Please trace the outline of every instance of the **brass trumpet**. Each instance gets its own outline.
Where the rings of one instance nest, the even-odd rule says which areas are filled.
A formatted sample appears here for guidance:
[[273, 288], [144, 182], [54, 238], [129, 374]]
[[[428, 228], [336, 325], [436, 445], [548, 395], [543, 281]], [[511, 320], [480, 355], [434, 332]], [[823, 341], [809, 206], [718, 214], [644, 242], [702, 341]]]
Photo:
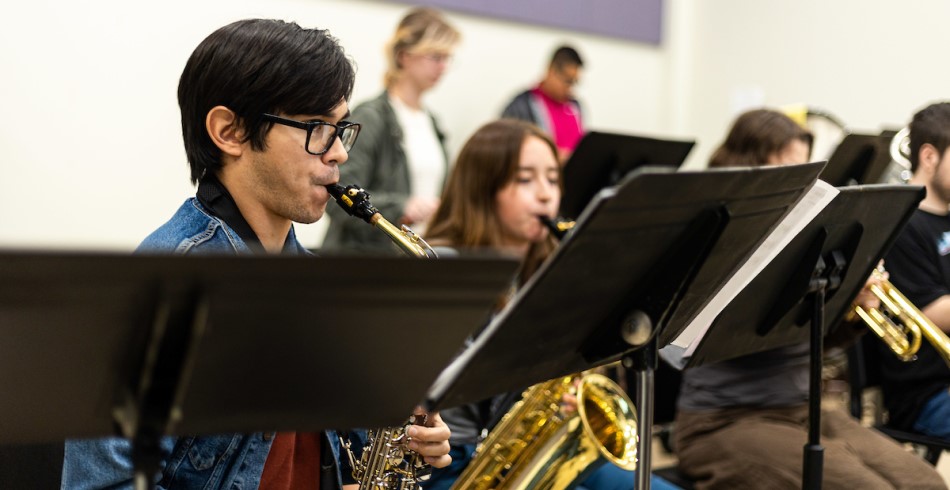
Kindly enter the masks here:
[[871, 285], [871, 291], [881, 302], [881, 308], [868, 310], [856, 305], [853, 310], [888, 346], [898, 358], [906, 362], [914, 359], [923, 338], [930, 342], [950, 367], [950, 338], [930, 320], [887, 280], [882, 279], [879, 285]]

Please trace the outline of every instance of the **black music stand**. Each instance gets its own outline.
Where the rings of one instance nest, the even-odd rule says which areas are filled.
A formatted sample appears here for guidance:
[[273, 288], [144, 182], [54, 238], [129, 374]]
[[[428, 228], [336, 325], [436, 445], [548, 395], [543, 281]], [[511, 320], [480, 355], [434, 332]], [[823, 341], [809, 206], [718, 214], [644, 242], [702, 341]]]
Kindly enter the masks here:
[[829, 158], [828, 163], [819, 178], [835, 186], [842, 186], [860, 184], [872, 184], [880, 182], [891, 162], [889, 147], [890, 141], [895, 133], [891, 131], [886, 131], [876, 135], [852, 133], [847, 135], [836, 148], [834, 152]]
[[[639, 468], [649, 468], [652, 425], [653, 372], [656, 368], [656, 349], [679, 312], [698, 310], [718, 287], [722, 283], [812, 185], [823, 163], [783, 167], [738, 168], [691, 172], [674, 172], [643, 169], [633, 172], [619, 187], [605, 190], [595, 198], [561, 246], [477, 340], [445, 370], [429, 393], [432, 407], [448, 407], [479, 400], [503, 392], [518, 391], [539, 382], [608, 363], [632, 352], [629, 361], [638, 372]], [[649, 470], [637, 472], [637, 488], [649, 488]]]
[[684, 161], [696, 142], [667, 140], [639, 136], [597, 132], [590, 132], [583, 137], [565, 165], [563, 179], [564, 191], [560, 207], [560, 215], [573, 218], [578, 217], [597, 192], [606, 187], [618, 184], [630, 171], [645, 166], [664, 166], [678, 168]]
[[[148, 485], [161, 460], [158, 438], [169, 435], [388, 426], [401, 424], [469, 334], [485, 322], [516, 268], [514, 260], [464, 259], [424, 261], [395, 258], [227, 257], [136, 256], [0, 252], [0, 337], [0, 392], [19, 394], [0, 401], [0, 443], [24, 443], [123, 435], [132, 440], [137, 486]], [[418, 354], [418, 340], [425, 339], [426, 356]]]
[[798, 343], [810, 342], [809, 439], [804, 449], [803, 488], [821, 489], [823, 450], [820, 445], [820, 394], [823, 336], [849, 312], [851, 303], [915, 209], [924, 192], [921, 187], [874, 185], [843, 188], [831, 203], [816, 217], [730, 302], [704, 334], [692, 342], [698, 342], [686, 365], [695, 366]]

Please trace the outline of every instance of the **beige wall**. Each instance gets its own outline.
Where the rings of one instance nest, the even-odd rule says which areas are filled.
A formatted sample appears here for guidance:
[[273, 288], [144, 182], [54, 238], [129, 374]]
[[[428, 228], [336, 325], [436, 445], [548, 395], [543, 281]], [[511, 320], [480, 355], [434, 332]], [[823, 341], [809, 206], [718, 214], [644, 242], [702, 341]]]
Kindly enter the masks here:
[[950, 2], [935, 0], [905, 2], [878, 0], [769, 0], [763, 1], [715, 0], [688, 2], [693, 10], [692, 77], [687, 97], [690, 101], [689, 122], [683, 130], [697, 136], [701, 142], [690, 161], [691, 165], [700, 165], [723, 136], [741, 101], [758, 98], [770, 105], [805, 103], [823, 108], [834, 113], [856, 130], [876, 131], [883, 126], [903, 126], [916, 110], [934, 100], [950, 98], [950, 65], [942, 61], [947, 55], [946, 19], [950, 18]]
[[[18, 4], [14, 15], [4, 15], [0, 35], [0, 167], [0, 247], [95, 248], [130, 250], [192, 193], [182, 147], [176, 98], [177, 79], [190, 52], [208, 33], [231, 21], [248, 17], [274, 17], [332, 30], [359, 66], [353, 103], [377, 94], [383, 69], [382, 46], [407, 6], [364, 0], [172, 0], [148, 3], [105, 0], [78, 2], [43, 0]], [[668, 0], [664, 44], [659, 47], [451, 13], [447, 14], [465, 36], [449, 74], [427, 100], [448, 129], [452, 152], [480, 125], [494, 117], [513, 93], [538, 80], [551, 49], [563, 40], [578, 45], [589, 65], [579, 90], [592, 129], [699, 139], [687, 166], [700, 168], [738, 110], [753, 102], [774, 105], [805, 103], [828, 109], [858, 130], [903, 125], [913, 111], [932, 100], [947, 98], [950, 69], [942, 60], [945, 56], [944, 20], [950, 17], [950, 3], [940, 0], [905, 2], [876, 0]], [[298, 228], [306, 245], [317, 246], [322, 235], [320, 225]]]
[[[182, 146], [176, 95], [177, 79], [192, 49], [211, 31], [229, 22], [248, 17], [271, 17], [297, 21], [300, 25], [329, 28], [359, 65], [354, 103], [378, 94], [384, 67], [382, 47], [407, 6], [360, 0], [172, 0], [146, 3], [105, 0], [74, 2], [48, 0], [19, 3], [16, 17], [6, 16], [0, 34], [0, 97], [3, 115], [0, 119], [0, 247], [100, 248], [129, 250], [168, 217], [192, 193]], [[452, 152], [480, 125], [498, 115], [508, 97], [537, 80], [553, 47], [564, 40], [578, 45], [590, 67], [578, 92], [588, 106], [591, 127], [628, 132], [661, 132], [665, 115], [666, 57], [661, 49], [646, 45], [449, 13], [465, 37], [450, 71], [428, 100], [448, 130]], [[315, 246], [323, 236], [319, 225], [297, 228], [305, 244]]]

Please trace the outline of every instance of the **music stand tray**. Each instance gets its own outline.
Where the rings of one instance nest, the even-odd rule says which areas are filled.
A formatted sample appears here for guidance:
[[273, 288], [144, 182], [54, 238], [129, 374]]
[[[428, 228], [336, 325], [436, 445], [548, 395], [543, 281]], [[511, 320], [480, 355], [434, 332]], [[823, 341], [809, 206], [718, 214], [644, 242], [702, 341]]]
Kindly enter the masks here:
[[696, 142], [690, 141], [679, 141], [601, 132], [589, 132], [581, 140], [564, 167], [564, 190], [559, 211], [562, 216], [577, 218], [594, 196], [603, 188], [617, 184], [630, 172], [643, 166], [665, 166], [677, 169], [685, 160]]
[[365, 427], [398, 425], [423, 398], [427, 387], [473, 331], [489, 318], [490, 310], [509, 283], [517, 262], [503, 259], [462, 259], [423, 261], [400, 258], [211, 257], [9, 252], [0, 252], [0, 362], [0, 391], [16, 394], [0, 402], [0, 443], [25, 443], [111, 436], [137, 437], [146, 429], [156, 435]]
[[808, 441], [803, 448], [803, 488], [821, 489], [823, 468], [823, 448], [820, 443], [820, 410], [823, 340], [830, 326], [836, 325], [849, 309], [852, 300], [864, 285], [872, 270], [894, 240], [924, 195], [923, 189], [915, 186], [885, 186], [843, 187], [834, 200], [792, 240], [772, 262], [739, 293], [704, 334], [692, 342], [699, 342], [685, 364], [695, 366], [798, 343], [809, 343]]
[[879, 135], [852, 133], [847, 135], [836, 148], [819, 178], [835, 186], [841, 186], [859, 184], [872, 184], [880, 182], [888, 167], [891, 162], [889, 147], [890, 140], [894, 133], [890, 132], [885, 132]]
[[686, 318], [699, 309], [815, 181], [823, 163], [782, 167], [739, 168], [689, 172], [671, 172], [660, 169], [640, 169], [615, 188], [605, 190], [593, 201], [560, 247], [478, 339], [440, 377], [429, 393], [432, 406], [447, 407], [475, 401], [498, 393], [514, 391], [554, 377], [579, 372], [615, 359], [634, 349], [621, 335], [621, 325], [632, 310], [644, 310], [657, 328], [647, 334], [660, 339], [674, 335], [663, 330], [680, 313]]
[[839, 188], [839, 195], [787, 245], [785, 249], [726, 306], [704, 335], [694, 340], [699, 343], [685, 365], [691, 367], [793, 344], [808, 341], [808, 329], [804, 327], [811, 322], [811, 306], [805, 298], [817, 258], [823, 257], [827, 268], [831, 267], [831, 252], [839, 252], [844, 260], [844, 268], [839, 271], [840, 283], [828, 294], [824, 305], [827, 320], [824, 333], [841, 320], [849, 309], [852, 301], [913, 212], [922, 196], [920, 187], [900, 185], [869, 185]]

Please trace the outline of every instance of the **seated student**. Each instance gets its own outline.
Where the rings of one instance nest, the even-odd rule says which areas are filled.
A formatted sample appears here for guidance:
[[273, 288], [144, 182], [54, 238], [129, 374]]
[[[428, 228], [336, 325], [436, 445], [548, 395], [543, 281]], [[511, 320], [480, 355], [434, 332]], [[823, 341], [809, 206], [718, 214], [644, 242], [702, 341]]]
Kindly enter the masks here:
[[[181, 75], [178, 92], [184, 140], [193, 182], [199, 184], [195, 197], [185, 200], [171, 219], [146, 238], [138, 249], [152, 253], [187, 254], [308, 254], [295, 237], [292, 222], [313, 223], [322, 217], [329, 198], [325, 185], [337, 183], [339, 171], [361, 128], [346, 121], [348, 104], [354, 82], [354, 68], [339, 43], [324, 30], [304, 29], [296, 24], [273, 20], [254, 19], [235, 22], [212, 33], [194, 50]], [[164, 437], [160, 442], [164, 455], [155, 483], [159, 489], [337, 489], [352, 476], [339, 468], [340, 440], [332, 431], [318, 433], [300, 432], [208, 435], [197, 437]], [[112, 439], [66, 441], [62, 483], [64, 489], [132, 488], [132, 451], [130, 440]], [[436, 414], [431, 414], [427, 426], [411, 427], [412, 447], [436, 468], [449, 464], [449, 430]], [[266, 397], [267, 393], [245, 393], [249, 397]], [[326, 403], [333, 403], [333, 394], [327, 394]]]
[[[950, 101], [932, 104], [916, 113], [910, 124], [910, 157], [913, 175], [909, 183], [926, 187], [926, 195], [886, 256], [886, 262], [893, 284], [943, 332], [950, 331], [950, 226], [950, 143]], [[948, 354], [944, 345], [943, 356], [926, 339], [922, 343], [914, 362], [901, 362], [880, 342], [882, 389], [889, 416], [888, 424], [896, 428], [915, 431], [950, 441], [950, 368], [945, 360]]]
[[[809, 344], [788, 346], [686, 370], [683, 375], [674, 432], [674, 445], [681, 472], [697, 481], [696, 489], [802, 489], [803, 447], [807, 440], [809, 368]], [[877, 488], [945, 489], [941, 478], [931, 466], [881, 434], [862, 426], [842, 410], [823, 410], [821, 416], [821, 443], [824, 448], [823, 485], [828, 489]], [[737, 119], [724, 142], [712, 155], [710, 167], [776, 165], [808, 162], [812, 136], [784, 114], [769, 110], [754, 110], [743, 114]], [[865, 331], [863, 324], [846, 324], [835, 330], [826, 342], [828, 347], [849, 341]], [[877, 301], [865, 287], [854, 302], [867, 307], [877, 307]]]
[[[556, 246], [556, 242], [539, 220], [539, 216], [554, 217], [560, 202], [560, 167], [552, 140], [537, 127], [522, 121], [504, 119], [484, 125], [465, 143], [449, 177], [442, 201], [433, 218], [426, 238], [430, 245], [463, 249], [487, 248], [523, 259], [516, 287], [524, 284]], [[452, 430], [452, 466], [433, 472], [431, 480], [424, 485], [425, 490], [448, 489], [459, 476], [471, 459], [480, 435], [490, 421], [498, 415], [496, 399], [443, 411], [442, 416]], [[619, 490], [633, 488], [634, 474], [611, 464], [605, 464], [587, 479], [580, 488]], [[676, 488], [658, 477], [653, 477], [653, 488], [664, 490]]]

